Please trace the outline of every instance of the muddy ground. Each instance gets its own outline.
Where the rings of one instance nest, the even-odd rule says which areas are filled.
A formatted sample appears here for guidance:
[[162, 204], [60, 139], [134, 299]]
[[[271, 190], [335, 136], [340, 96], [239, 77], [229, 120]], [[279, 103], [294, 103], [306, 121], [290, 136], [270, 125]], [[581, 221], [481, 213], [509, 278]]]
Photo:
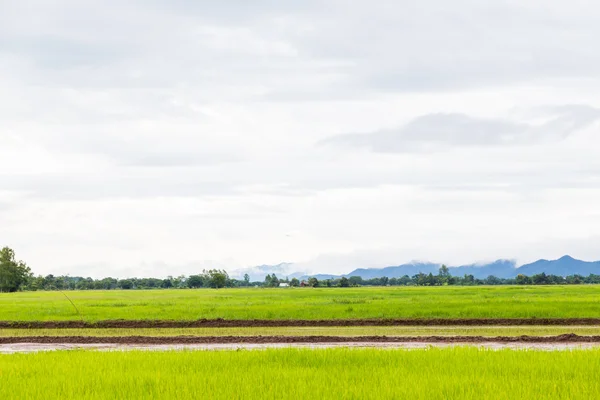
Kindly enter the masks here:
[[569, 326], [578, 325], [583, 326], [600, 325], [600, 318], [578, 318], [556, 319], [530, 318], [500, 319], [486, 318], [474, 318], [470, 319], [350, 319], [328, 320], [242, 320], [204, 319], [192, 321], [152, 320], [112, 320], [92, 322], [82, 321], [0, 321], [0, 329], [53, 329], [76, 328], [181, 328], [244, 327], [321, 327], [344, 326], [511, 326], [544, 325]]
[[421, 349], [430, 347], [471, 346], [493, 349], [503, 349], [568, 350], [572, 349], [600, 347], [600, 336], [580, 336], [573, 333], [555, 336], [518, 336], [514, 337], [504, 336], [491, 337], [477, 336], [404, 336], [400, 337], [378, 336], [341, 337], [333, 336], [213, 336], [206, 337], [192, 336], [154, 337], [140, 336], [100, 337], [78, 336], [57, 337], [45, 336], [23, 337], [0, 337], [0, 354], [6, 354], [58, 350], [75, 350], [80, 349], [112, 351], [117, 350], [152, 350], [156, 351], [177, 350], [219, 350], [285, 348], [289, 347], [314, 349], [330, 347], [400, 349]]
[[154, 345], [177, 344], [265, 344], [316, 343], [596, 343], [600, 345], [600, 336], [581, 336], [574, 334], [566, 334], [555, 336], [498, 336], [494, 337], [474, 336], [400, 336], [396, 337], [382, 336], [339, 337], [335, 336], [209, 336], [204, 337], [198, 336], [183, 336], [161, 337], [135, 336], [105, 337], [75, 336], [54, 337], [50, 336], [16, 337], [0, 337], [0, 344], [36, 343], [41, 344], [147, 344]]
[[412, 343], [400, 342], [391, 343], [387, 342], [374, 343], [364, 342], [349, 343], [266, 343], [258, 344], [244, 343], [222, 344], [98, 344], [41, 344], [31, 343], [9, 344], [0, 344], [0, 354], [33, 353], [42, 351], [73, 350], [116, 351], [169, 351], [194, 350], [199, 351], [256, 350], [290, 348], [307, 349], [340, 348], [367, 348], [412, 350], [425, 349], [433, 347], [443, 348], [466, 345], [484, 349], [497, 350], [503, 349], [549, 351], [559, 351], [596, 348], [599, 344], [589, 343], [478, 343], [436, 343], [416, 342]]

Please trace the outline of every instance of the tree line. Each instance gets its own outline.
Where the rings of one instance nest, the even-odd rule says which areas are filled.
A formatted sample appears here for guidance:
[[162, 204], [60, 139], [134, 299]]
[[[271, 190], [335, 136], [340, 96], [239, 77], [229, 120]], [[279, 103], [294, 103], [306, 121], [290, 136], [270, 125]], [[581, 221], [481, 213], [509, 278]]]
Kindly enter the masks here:
[[195, 275], [160, 278], [135, 278], [119, 279], [110, 277], [99, 279], [75, 276], [34, 276], [29, 268], [24, 262], [15, 260], [15, 251], [6, 247], [0, 250], [0, 292], [70, 290], [122, 290], [145, 289], [185, 289], [237, 287], [278, 287], [282, 284], [292, 287], [347, 287], [370, 286], [435, 286], [518, 285], [600, 284], [600, 275], [592, 274], [588, 276], [572, 275], [566, 277], [542, 273], [531, 276], [521, 275], [507, 279], [490, 276], [484, 279], [479, 279], [470, 274], [460, 277], [452, 276], [449, 268], [443, 264], [436, 275], [420, 273], [412, 276], [405, 275], [399, 278], [382, 277], [367, 279], [357, 276], [318, 280], [315, 276], [305, 279], [291, 278], [279, 278], [274, 274], [268, 274], [263, 281], [252, 281], [247, 273], [242, 279], [230, 278], [226, 271], [217, 269], [205, 270]]
[[519, 275], [514, 278], [504, 279], [491, 276], [484, 279], [479, 279], [470, 274], [460, 277], [449, 275], [417, 274], [411, 277], [407, 275], [399, 278], [382, 277], [367, 279], [357, 276], [318, 280], [315, 276], [304, 280], [296, 278], [279, 278], [274, 274], [267, 275], [264, 281], [252, 281], [248, 278], [244, 279], [238, 279], [230, 278], [226, 272], [221, 270], [209, 270], [196, 275], [161, 278], [134, 278], [120, 279], [108, 277], [101, 279], [94, 279], [89, 277], [57, 276], [52, 275], [31, 277], [23, 281], [21, 285], [11, 285], [9, 290], [3, 289], [0, 285], [0, 291], [10, 291], [22, 290], [26, 291], [79, 290], [122, 290], [145, 289], [189, 289], [212, 288], [261, 287], [280, 287], [280, 283], [292, 287], [349, 287], [372, 286], [451, 286], [504, 285], [554, 285], [577, 284], [600, 284], [600, 275], [591, 275], [587, 276], [573, 275], [565, 277], [542, 273], [531, 276]]
[[420, 273], [412, 276], [407, 275], [397, 278], [380, 277], [368, 279], [357, 276], [344, 277], [332, 279], [325, 279], [320, 281], [313, 277], [303, 282], [295, 278], [291, 280], [280, 280], [274, 275], [266, 277], [264, 286], [274, 287], [281, 283], [287, 283], [291, 286], [332, 287], [384, 286], [446, 286], [450, 285], [461, 286], [494, 285], [554, 285], [577, 284], [600, 284], [600, 275], [592, 274], [588, 276], [572, 275], [566, 277], [542, 273], [531, 276], [520, 274], [513, 278], [499, 278], [491, 275], [484, 279], [479, 279], [470, 274], [466, 274], [461, 277], [451, 275], [450, 269], [442, 265], [437, 275]]

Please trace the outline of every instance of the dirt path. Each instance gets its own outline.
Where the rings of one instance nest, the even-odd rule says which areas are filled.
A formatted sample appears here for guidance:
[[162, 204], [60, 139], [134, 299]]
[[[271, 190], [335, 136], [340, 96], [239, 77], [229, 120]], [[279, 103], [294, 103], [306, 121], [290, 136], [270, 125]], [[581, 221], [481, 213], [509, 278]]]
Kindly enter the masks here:
[[487, 336], [108, 336], [104, 337], [92, 336], [41, 336], [19, 337], [0, 337], [0, 344], [16, 344], [25, 343], [48, 344], [110, 344], [133, 345], [189, 345], [222, 344], [280, 344], [325, 343], [329, 344], [336, 343], [344, 344], [353, 343], [594, 343], [600, 345], [600, 336], [581, 336], [574, 334], [564, 334], [555, 336], [497, 336], [493, 337]]
[[463, 319], [450, 318], [446, 319], [350, 319], [328, 320], [244, 320], [204, 319], [192, 321], [157, 320], [112, 320], [92, 322], [80, 321], [0, 321], [0, 329], [54, 329], [77, 328], [176, 328], [229, 327], [321, 327], [344, 326], [524, 326], [528, 325], [569, 326], [578, 325], [583, 326], [600, 325], [600, 318], [578, 318], [556, 319], [532, 318], [499, 319], [487, 318], [479, 318]]
[[412, 350], [425, 349], [432, 347], [445, 348], [456, 346], [470, 346], [492, 350], [509, 349], [519, 350], [560, 351], [582, 349], [589, 349], [599, 347], [600, 343], [503, 343], [499, 342], [475, 343], [409, 342], [355, 342], [353, 343], [259, 343], [195, 344], [66, 344], [46, 344], [34, 343], [0, 344], [0, 354], [32, 353], [46, 351], [86, 350], [105, 351], [180, 351], [184, 350], [207, 351], [244, 350], [257, 350], [287, 348], [310, 349], [337, 348], [341, 347], [348, 348], [367, 348]]

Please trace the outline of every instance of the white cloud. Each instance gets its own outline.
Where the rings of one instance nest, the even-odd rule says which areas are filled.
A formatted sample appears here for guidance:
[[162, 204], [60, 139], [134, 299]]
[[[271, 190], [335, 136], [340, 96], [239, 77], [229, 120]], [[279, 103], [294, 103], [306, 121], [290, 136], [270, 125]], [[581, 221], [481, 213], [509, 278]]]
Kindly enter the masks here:
[[[417, 258], [462, 263], [501, 257], [527, 259], [578, 250], [588, 258], [600, 258], [600, 253], [584, 243], [600, 235], [596, 207], [600, 185], [598, 103], [600, 57], [595, 50], [600, 7], [585, 1], [477, 2], [409, 1], [342, 2], [337, 0], [292, 2], [137, 1], [26, 1], [0, 4], [0, 245], [11, 245], [38, 273], [137, 275], [190, 273], [211, 265], [233, 269], [289, 261], [319, 272], [345, 272], [351, 266], [397, 264]], [[332, 141], [360, 144], [351, 148], [313, 145], [333, 137]], [[347, 132], [373, 132], [349, 137]]]
[[591, 125], [600, 119], [600, 109], [584, 106], [564, 106], [550, 108], [551, 113], [545, 116], [545, 121], [541, 123], [529, 123], [498, 119], [490, 119], [476, 118], [461, 114], [447, 114], [439, 113], [420, 116], [411, 121], [399, 129], [393, 130], [384, 130], [366, 134], [345, 134], [336, 136], [323, 140], [319, 144], [347, 145], [368, 148], [376, 152], [401, 152], [438, 150], [442, 147], [449, 146], [485, 146], [530, 145], [549, 140], [561, 140]]

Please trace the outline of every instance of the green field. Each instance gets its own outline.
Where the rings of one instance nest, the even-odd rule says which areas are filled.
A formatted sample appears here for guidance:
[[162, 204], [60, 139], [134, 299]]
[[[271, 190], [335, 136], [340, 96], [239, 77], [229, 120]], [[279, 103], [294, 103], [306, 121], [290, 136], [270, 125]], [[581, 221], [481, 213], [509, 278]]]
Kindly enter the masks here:
[[[67, 293], [78, 308], [84, 320], [91, 321], [114, 319], [137, 319], [195, 320], [203, 318], [288, 320], [293, 319], [423, 318], [549, 318], [600, 317], [600, 286], [584, 286], [429, 287], [398, 287], [259, 289], [179, 290], [129, 291], [76, 291]], [[0, 320], [14, 321], [77, 320], [79, 316], [68, 300], [59, 292], [22, 292], [0, 294]]]
[[409, 326], [361, 326], [357, 327], [248, 327], [226, 328], [145, 328], [123, 329], [86, 328], [82, 329], [0, 329], [0, 337], [60, 336], [84, 336], [103, 337], [126, 336], [149, 336], [153, 337], [168, 336], [519, 336], [523, 335], [536, 336], [553, 336], [572, 333], [582, 336], [600, 336], [600, 326], [481, 326], [477, 327], [463, 326], [433, 326], [429, 327]]
[[485, 350], [474, 348], [461, 348], [409, 350], [341, 349], [304, 350], [286, 349], [255, 351], [143, 352], [90, 352], [82, 351], [29, 354], [0, 355], [0, 399], [144, 399], [161, 398], [184, 399], [277, 399], [281, 398], [302, 399], [584, 399], [597, 399], [600, 393], [600, 350], [546, 351]]

